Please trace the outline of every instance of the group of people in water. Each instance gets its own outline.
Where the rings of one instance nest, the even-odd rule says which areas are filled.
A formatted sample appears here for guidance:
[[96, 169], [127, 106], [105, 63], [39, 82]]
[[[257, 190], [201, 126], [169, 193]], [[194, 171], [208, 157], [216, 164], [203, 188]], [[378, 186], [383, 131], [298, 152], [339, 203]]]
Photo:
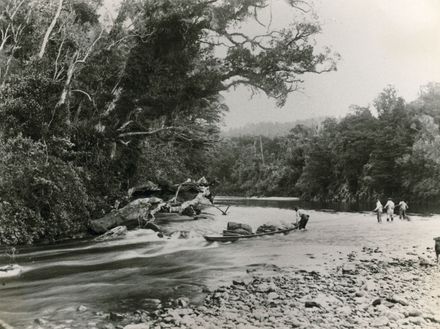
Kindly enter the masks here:
[[[381, 202], [378, 198], [377, 200], [376, 207], [374, 210], [377, 216], [378, 223], [382, 223], [382, 215], [385, 209], [387, 216], [387, 222], [393, 222], [396, 205], [389, 197], [384, 207]], [[302, 210], [297, 207], [293, 207], [296, 212], [296, 226], [300, 229], [305, 229], [306, 226], [309, 219], [309, 215]], [[398, 203], [399, 213], [399, 219], [406, 220], [410, 220], [406, 213], [409, 207], [407, 203], [403, 200]]]
[[[374, 210], [377, 216], [378, 223], [382, 223], [382, 215], [385, 209], [387, 216], [387, 222], [393, 222], [396, 205], [389, 197], [384, 207], [379, 199], [377, 199], [376, 206]], [[301, 209], [294, 207], [294, 209], [296, 212], [296, 222], [295, 224], [299, 230], [305, 229], [310, 216]], [[403, 200], [398, 203], [397, 207], [398, 207], [399, 211], [399, 219], [406, 220], [410, 220], [406, 213], [409, 207], [407, 203]]]
[[[382, 214], [386, 209], [387, 217], [387, 222], [393, 221], [394, 212], [395, 208], [395, 204], [392, 200], [391, 198], [388, 198], [387, 202], [384, 207], [379, 199], [378, 199], [376, 203], [376, 207], [374, 211], [377, 215], [377, 219], [378, 223], [382, 223]], [[400, 201], [398, 205], [399, 209], [399, 218], [402, 219], [406, 219], [410, 220], [406, 214], [407, 209], [409, 208], [407, 203], [404, 200]]]

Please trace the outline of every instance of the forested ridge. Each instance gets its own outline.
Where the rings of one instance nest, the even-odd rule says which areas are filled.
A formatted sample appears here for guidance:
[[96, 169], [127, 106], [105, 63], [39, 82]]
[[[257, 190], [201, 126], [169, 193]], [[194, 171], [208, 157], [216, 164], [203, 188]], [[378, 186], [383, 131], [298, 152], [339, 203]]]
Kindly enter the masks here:
[[251, 136], [257, 136], [261, 135], [270, 138], [283, 136], [288, 134], [291, 129], [298, 125], [303, 125], [307, 127], [312, 127], [320, 124], [326, 117], [317, 117], [319, 118], [314, 118], [302, 120], [297, 120], [289, 122], [268, 122], [250, 123], [245, 125], [241, 127], [231, 128], [221, 132], [221, 137], [232, 138], [232, 137]]
[[[327, 49], [315, 50], [314, 36], [320, 32], [320, 26], [313, 18], [305, 1], [286, 0], [290, 9], [305, 17], [281, 29], [270, 29], [270, 22], [263, 22], [261, 14], [271, 3], [265, 0], [137, 0], [123, 1], [113, 17], [103, 15], [101, 0], [5, 0], [0, 3], [0, 244], [22, 244], [44, 240], [53, 241], [87, 231], [90, 220], [110, 211], [116, 202], [125, 202], [128, 189], [146, 181], [176, 183], [205, 174], [212, 163], [219, 140], [219, 124], [226, 107], [221, 93], [244, 85], [254, 92], [263, 92], [282, 107], [288, 95], [301, 87], [303, 74], [334, 71], [339, 56]], [[262, 31], [251, 36], [240, 30], [240, 26], [253, 21]]]
[[341, 119], [328, 118], [320, 124], [313, 127], [297, 125], [286, 136], [271, 138], [260, 136], [244, 136], [225, 139], [217, 150], [215, 163], [211, 165], [211, 175], [219, 179], [219, 193], [252, 196], [299, 196], [305, 200], [347, 202], [370, 201], [389, 197], [410, 200], [410, 202], [431, 202], [440, 200], [440, 83], [430, 83], [421, 87], [418, 99], [406, 102], [392, 86], [388, 86], [373, 100], [371, 107], [352, 106], [349, 114]]

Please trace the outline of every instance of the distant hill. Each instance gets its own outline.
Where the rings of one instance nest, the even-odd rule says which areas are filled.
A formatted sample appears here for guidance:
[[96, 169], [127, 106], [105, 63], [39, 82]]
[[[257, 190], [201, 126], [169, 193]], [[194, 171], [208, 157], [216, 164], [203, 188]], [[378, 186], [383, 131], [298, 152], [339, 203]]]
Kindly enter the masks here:
[[318, 125], [325, 120], [325, 117], [314, 118], [283, 123], [277, 122], [270, 122], [250, 123], [238, 128], [232, 128], [226, 131], [222, 132], [222, 136], [227, 138], [245, 136], [258, 136], [260, 135], [268, 137], [275, 137], [287, 135], [291, 129], [300, 124], [310, 127]]

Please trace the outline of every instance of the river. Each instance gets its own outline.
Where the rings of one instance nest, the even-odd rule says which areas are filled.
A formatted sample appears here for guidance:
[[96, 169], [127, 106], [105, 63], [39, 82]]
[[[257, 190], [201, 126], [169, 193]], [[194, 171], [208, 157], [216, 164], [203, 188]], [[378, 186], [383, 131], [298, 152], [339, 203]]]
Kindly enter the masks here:
[[[364, 247], [381, 248], [397, 255], [415, 249], [422, 253], [433, 253], [425, 248], [433, 247], [433, 237], [440, 236], [440, 216], [411, 214], [411, 221], [402, 221], [397, 218], [391, 223], [377, 224], [374, 214], [370, 212], [338, 212], [327, 209], [306, 211], [311, 215], [307, 231], [293, 232], [287, 235], [263, 237], [231, 243], [207, 243], [202, 235], [221, 233], [229, 220], [250, 224], [255, 229], [263, 223], [275, 224], [293, 221], [295, 213], [291, 210], [299, 201], [289, 199], [247, 200], [222, 198], [221, 202], [232, 205], [226, 217], [213, 207], [205, 210], [212, 215], [205, 219], [181, 221], [171, 218], [160, 223], [166, 231], [190, 231], [189, 238], [180, 240], [175, 234], [170, 238], [160, 238], [151, 230], [139, 229], [130, 231], [125, 239], [105, 242], [96, 242], [92, 240], [73, 241], [49, 246], [21, 247], [16, 262], [25, 268], [20, 278], [1, 282], [0, 291], [0, 318], [20, 329], [27, 326], [37, 318], [63, 323], [67, 319], [76, 319], [72, 328], [86, 328], [94, 320], [95, 312], [128, 311], [149, 307], [152, 299], [160, 299], [164, 303], [173, 298], [184, 296], [196, 303], [202, 300], [204, 288], [212, 289], [246, 273], [246, 268], [260, 264], [274, 264], [280, 266], [293, 266], [304, 269], [322, 270], [323, 264], [330, 262], [342, 262], [341, 252]], [[87, 312], [76, 312], [80, 304], [87, 307]], [[9, 260], [4, 256], [0, 256], [0, 265], [4, 265]]]

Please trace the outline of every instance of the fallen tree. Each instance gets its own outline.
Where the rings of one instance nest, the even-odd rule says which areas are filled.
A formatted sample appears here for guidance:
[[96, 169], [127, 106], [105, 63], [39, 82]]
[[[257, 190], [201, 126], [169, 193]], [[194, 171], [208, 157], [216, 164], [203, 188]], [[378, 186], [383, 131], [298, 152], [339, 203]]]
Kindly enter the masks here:
[[[113, 228], [123, 225], [129, 228], [140, 227], [144, 227], [147, 223], [151, 223], [155, 221], [157, 213], [175, 213], [185, 216], [194, 217], [200, 214], [203, 208], [213, 205], [213, 198], [206, 180], [204, 177], [196, 182], [189, 180], [176, 186], [174, 195], [169, 193], [172, 189], [168, 188], [162, 188], [151, 182], [139, 187], [133, 188], [128, 191], [128, 196], [130, 199], [144, 195], [149, 195], [149, 197], [138, 198], [132, 201], [120, 209], [116, 209], [99, 219], [92, 220], [90, 227], [93, 232], [99, 234], [104, 233]], [[198, 193], [191, 199], [182, 201], [182, 195], [181, 191], [194, 191]], [[154, 196], [157, 195], [170, 197], [166, 202], [161, 198]]]

